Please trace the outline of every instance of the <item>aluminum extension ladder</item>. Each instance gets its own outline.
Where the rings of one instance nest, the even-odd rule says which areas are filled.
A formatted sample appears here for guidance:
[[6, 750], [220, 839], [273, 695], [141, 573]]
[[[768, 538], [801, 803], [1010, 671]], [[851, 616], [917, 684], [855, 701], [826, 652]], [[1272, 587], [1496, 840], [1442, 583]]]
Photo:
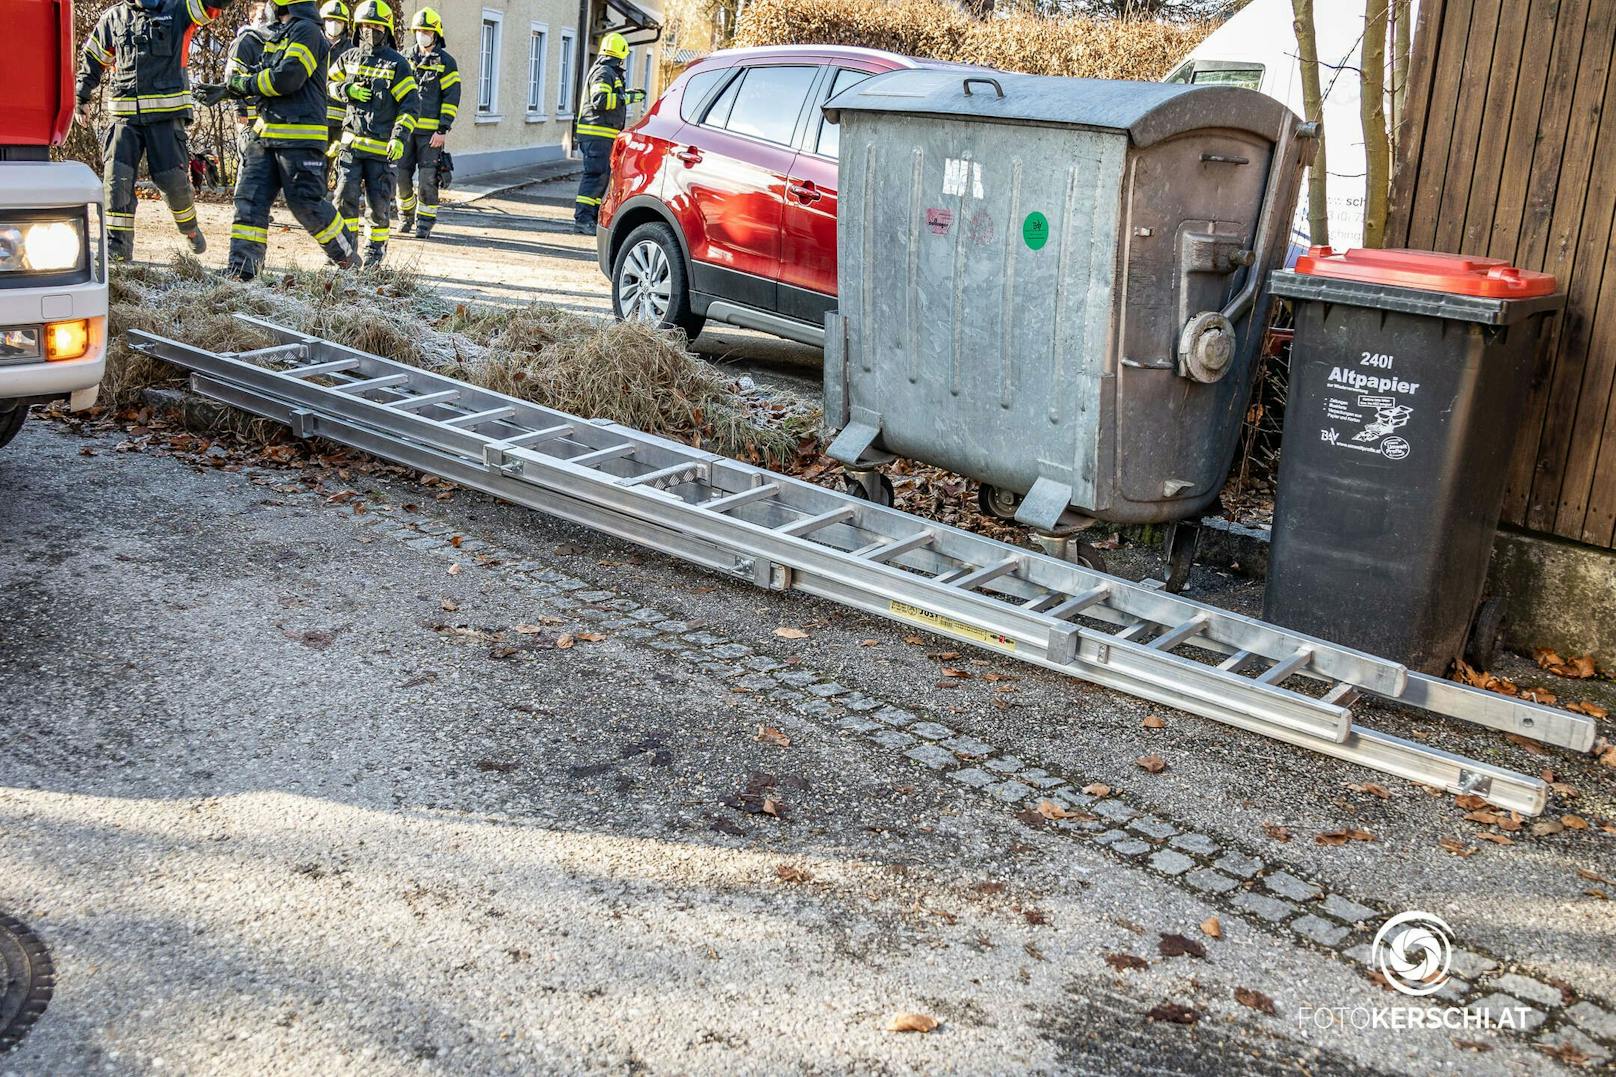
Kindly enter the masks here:
[[128, 334], [135, 350], [193, 371], [193, 389], [210, 398], [289, 425], [299, 437], [319, 436], [773, 589], [795, 589], [1152, 701], [1454, 793], [1469, 793], [1525, 815], [1541, 813], [1548, 795], [1544, 781], [1357, 725], [1350, 707], [1368, 695], [1583, 752], [1592, 747], [1595, 725], [1588, 718], [1414, 673], [1393, 662], [814, 485], [603, 420], [587, 420], [243, 316], [282, 343], [251, 352], [218, 354], [142, 332]]

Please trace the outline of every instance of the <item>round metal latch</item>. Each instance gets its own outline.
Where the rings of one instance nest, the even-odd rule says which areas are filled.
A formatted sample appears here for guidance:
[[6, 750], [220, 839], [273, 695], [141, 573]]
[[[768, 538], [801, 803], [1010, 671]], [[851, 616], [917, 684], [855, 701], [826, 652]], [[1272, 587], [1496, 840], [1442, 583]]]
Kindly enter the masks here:
[[53, 963], [42, 941], [22, 923], [0, 912], [0, 1053], [16, 1045], [44, 1011], [53, 991], [54, 981]]
[[1234, 355], [1235, 335], [1232, 324], [1221, 314], [1214, 312], [1202, 312], [1191, 318], [1181, 333], [1179, 344], [1179, 373], [1197, 382], [1210, 383], [1219, 380], [1227, 373]]

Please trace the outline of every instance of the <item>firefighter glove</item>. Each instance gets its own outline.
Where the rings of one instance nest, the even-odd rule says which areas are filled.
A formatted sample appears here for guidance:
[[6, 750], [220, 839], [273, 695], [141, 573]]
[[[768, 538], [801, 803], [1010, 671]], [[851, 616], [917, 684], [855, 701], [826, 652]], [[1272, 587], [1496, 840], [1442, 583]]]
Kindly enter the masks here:
[[400, 160], [404, 152], [404, 144], [402, 139], [394, 138], [389, 141], [387, 148], [387, 159], [390, 161], [396, 161]]
[[351, 100], [363, 103], [369, 101], [373, 95], [372, 91], [365, 85], [361, 83], [353, 83], [348, 85], [346, 92], [346, 96]]
[[227, 95], [227, 86], [222, 83], [200, 83], [193, 88], [193, 95], [202, 106], [212, 106], [218, 104]]
[[236, 97], [245, 97], [250, 95], [255, 73], [237, 73], [230, 77], [227, 84], [229, 95]]

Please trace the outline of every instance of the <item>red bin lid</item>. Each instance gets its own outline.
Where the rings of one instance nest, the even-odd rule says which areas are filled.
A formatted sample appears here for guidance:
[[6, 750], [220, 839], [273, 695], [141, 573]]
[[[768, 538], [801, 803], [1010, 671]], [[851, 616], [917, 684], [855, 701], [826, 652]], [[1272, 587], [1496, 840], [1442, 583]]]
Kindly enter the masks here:
[[1340, 254], [1326, 246], [1313, 248], [1298, 258], [1294, 269], [1299, 274], [1493, 299], [1518, 299], [1550, 295], [1558, 289], [1554, 275], [1512, 267], [1500, 259], [1405, 249], [1352, 249]]

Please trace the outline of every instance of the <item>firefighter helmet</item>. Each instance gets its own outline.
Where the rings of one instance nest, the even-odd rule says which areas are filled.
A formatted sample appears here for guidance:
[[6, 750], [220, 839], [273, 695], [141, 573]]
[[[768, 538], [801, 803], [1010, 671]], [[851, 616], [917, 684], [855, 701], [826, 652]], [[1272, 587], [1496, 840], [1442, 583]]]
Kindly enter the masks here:
[[411, 31], [426, 31], [438, 34], [441, 38], [444, 32], [442, 19], [436, 11], [429, 7], [424, 7], [415, 13], [410, 24]]
[[614, 31], [608, 33], [603, 37], [600, 47], [600, 54], [623, 59], [627, 57], [629, 52], [629, 46], [623, 34]]
[[352, 12], [348, 5], [342, 0], [329, 0], [319, 9], [319, 15], [322, 21], [327, 20], [339, 20], [350, 25], [352, 24]]
[[383, 28], [391, 35], [394, 30], [394, 17], [391, 7], [383, 0], [365, 0], [355, 10], [353, 20], [355, 26], [374, 26]]

